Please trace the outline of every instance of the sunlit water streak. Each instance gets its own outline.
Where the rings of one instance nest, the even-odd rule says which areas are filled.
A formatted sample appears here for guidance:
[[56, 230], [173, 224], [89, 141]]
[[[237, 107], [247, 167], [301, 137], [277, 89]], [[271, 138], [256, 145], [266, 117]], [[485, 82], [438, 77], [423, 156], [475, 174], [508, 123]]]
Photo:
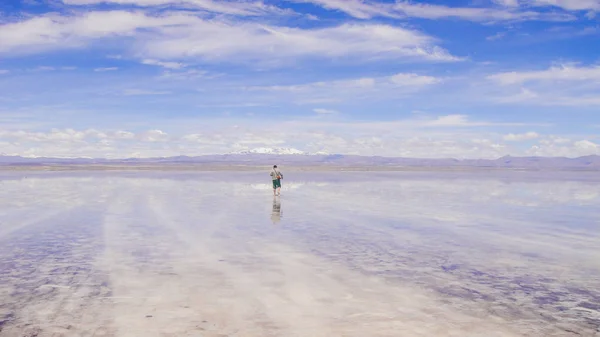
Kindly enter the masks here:
[[225, 172], [201, 173], [3, 173], [0, 179], [0, 336], [560, 336], [598, 336], [600, 324], [600, 178], [593, 174], [487, 173], [459, 173], [311, 172], [286, 174], [281, 198], [273, 198], [268, 174]]

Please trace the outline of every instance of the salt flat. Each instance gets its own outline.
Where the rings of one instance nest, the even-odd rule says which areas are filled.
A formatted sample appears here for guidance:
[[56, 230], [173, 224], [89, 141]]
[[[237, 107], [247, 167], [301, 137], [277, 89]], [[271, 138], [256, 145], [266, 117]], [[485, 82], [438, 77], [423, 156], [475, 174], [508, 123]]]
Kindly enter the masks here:
[[296, 172], [286, 175], [282, 197], [273, 198], [267, 173], [225, 172], [94, 172], [47, 173], [5, 172], [0, 176], [0, 336], [501, 336], [600, 336], [600, 178], [593, 173], [567, 174], [438, 172]]

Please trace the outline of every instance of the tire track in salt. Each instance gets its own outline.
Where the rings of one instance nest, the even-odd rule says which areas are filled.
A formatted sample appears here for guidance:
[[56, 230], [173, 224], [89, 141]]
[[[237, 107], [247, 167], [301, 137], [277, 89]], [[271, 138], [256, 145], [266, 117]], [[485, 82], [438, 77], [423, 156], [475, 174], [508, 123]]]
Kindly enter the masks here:
[[[113, 323], [113, 335], [118, 336], [196, 336], [207, 329], [202, 327], [206, 323], [202, 316], [191, 307], [189, 299], [198, 293], [195, 283], [185, 283], [182, 275], [187, 272], [179, 269], [188, 266], [188, 253], [173, 231], [160, 222], [150, 204], [151, 193], [156, 193], [153, 188], [149, 191], [143, 186], [126, 185], [118, 197], [111, 204], [104, 220], [106, 249], [102, 264], [110, 277], [111, 296], [106, 300], [111, 302]], [[169, 201], [177, 203], [177, 198]]]
[[[480, 319], [459, 314], [415, 289], [391, 285], [380, 279], [368, 277], [337, 266], [311, 255], [256, 234], [263, 231], [255, 226], [261, 226], [260, 214], [251, 196], [246, 199], [238, 198], [235, 207], [219, 213], [218, 222], [212, 223], [216, 219], [205, 215], [215, 211], [210, 204], [202, 207], [196, 203], [192, 204], [193, 194], [181, 195], [186, 197], [175, 202], [161, 193], [157, 193], [158, 197], [151, 199], [152, 208], [161, 222], [170, 227], [188, 247], [190, 255], [204, 258], [197, 262], [225, 277], [226, 282], [215, 288], [204, 290], [218, 294], [219, 301], [209, 302], [221, 307], [221, 311], [237, 316], [219, 328], [220, 332], [230, 336], [330, 336], [334, 335], [355, 336], [391, 336], [402, 332], [412, 336], [447, 335], [478, 336], [484, 333], [489, 336], [518, 336], [507, 328]], [[189, 222], [199, 218], [207, 229], [200, 230]], [[227, 204], [227, 195], [211, 201], [215, 204]], [[228, 311], [224, 303], [235, 303], [235, 312]], [[246, 228], [238, 226], [241, 221], [247, 224]], [[439, 319], [432, 320], [432, 315]], [[231, 330], [238, 331], [232, 335]]]
[[97, 332], [103, 328], [102, 309], [98, 304], [99, 299], [108, 291], [102, 273], [94, 267], [97, 256], [102, 250], [102, 227], [98, 225], [104, 211], [103, 207], [77, 206], [67, 210], [63, 210], [19, 230], [18, 234], [6, 242], [0, 254], [0, 295], [2, 299], [0, 307], [0, 329], [2, 336], [98, 336]]

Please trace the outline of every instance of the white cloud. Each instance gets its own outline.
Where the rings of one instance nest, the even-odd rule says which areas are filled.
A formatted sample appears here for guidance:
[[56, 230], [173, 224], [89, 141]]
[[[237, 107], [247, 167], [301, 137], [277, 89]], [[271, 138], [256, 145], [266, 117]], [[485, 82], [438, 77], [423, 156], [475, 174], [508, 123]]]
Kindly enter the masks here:
[[190, 134], [177, 137], [171, 136], [160, 130], [151, 130], [121, 139], [114, 133], [106, 132], [101, 136], [92, 136], [83, 131], [67, 130], [55, 130], [49, 133], [22, 133], [27, 135], [19, 137], [19, 143], [11, 143], [10, 138], [0, 131], [0, 140], [8, 139], [10, 145], [2, 149], [8, 153], [37, 156], [60, 156], [113, 157], [129, 157], [133, 153], [137, 153], [139, 157], [170, 156], [182, 154], [193, 155], [225, 153], [262, 148], [300, 148], [304, 151], [316, 152], [398, 156], [431, 157], [500, 157], [503, 146], [492, 141], [471, 142], [450, 137], [412, 136], [400, 137], [385, 135], [367, 135], [362, 132], [355, 134], [311, 132], [303, 129], [291, 128], [284, 133], [262, 130], [222, 133], [211, 131], [201, 134]]
[[[128, 152], [138, 148], [142, 143], [131, 143], [132, 141], [147, 142], [151, 140], [141, 139], [145, 137], [145, 133], [138, 134], [139, 140], [135, 139], [136, 135], [126, 131], [101, 131], [93, 129], [84, 130], [64, 129], [53, 129], [48, 132], [14, 131], [0, 130], [0, 141], [5, 140], [7, 144], [3, 149], [4, 153], [15, 155], [32, 156], [75, 157], [95, 157], [99, 158], [106, 157], [128, 157]], [[150, 155], [153, 150], [149, 147], [145, 152]], [[152, 130], [148, 132], [152, 136]]]
[[267, 105], [260, 103], [255, 103], [248, 102], [244, 103], [234, 103], [214, 104], [202, 104], [198, 105], [198, 107], [207, 108], [243, 108], [256, 107], [260, 107], [267, 106]]
[[519, 84], [534, 81], [600, 81], [600, 66], [580, 67], [569, 65], [565, 65], [558, 67], [552, 67], [546, 70], [536, 71], [514, 72], [506, 72], [488, 76], [488, 79], [499, 83], [505, 85]]
[[52, 71], [56, 70], [56, 68], [48, 66], [40, 66], [32, 70], [35, 71]]
[[331, 10], [337, 10], [359, 19], [370, 19], [374, 17], [388, 17], [392, 18], [413, 17], [429, 19], [435, 19], [456, 18], [479, 22], [514, 21], [539, 20], [552, 21], [561, 21], [572, 20], [575, 18], [567, 14], [555, 13], [542, 13], [538, 12], [517, 10], [518, 4], [515, 0], [497, 0], [497, 2], [511, 9], [497, 8], [471, 7], [452, 7], [399, 0], [394, 3], [384, 3], [372, 1], [356, 0], [293, 0], [297, 2], [307, 2], [315, 4]]
[[545, 146], [559, 146], [572, 143], [571, 139], [559, 136], [552, 135], [550, 136], [539, 139], [538, 144], [538, 145]]
[[505, 92], [500, 95], [488, 95], [498, 102], [515, 104], [519, 103], [552, 106], [595, 106], [600, 105], [600, 96], [596, 93], [600, 92], [600, 66], [589, 66], [564, 65], [551, 67], [549, 69], [536, 71], [504, 72], [487, 76], [488, 80], [500, 85], [500, 89]]
[[65, 141], [76, 142], [92, 138], [100, 139], [108, 137], [105, 133], [92, 129], [80, 131], [72, 129], [53, 129], [49, 132], [41, 132], [19, 131], [0, 131], [0, 139], [6, 139], [10, 140], [39, 142], [52, 141]]
[[496, 101], [503, 103], [516, 103], [530, 101], [534, 100], [538, 100], [540, 96], [536, 93], [526, 88], [521, 88], [519, 93], [518, 91], [518, 93], [505, 96], [497, 98]]
[[411, 134], [420, 135], [437, 130], [457, 130], [464, 130], [469, 128], [492, 127], [511, 127], [536, 126], [547, 126], [547, 124], [506, 122], [492, 122], [481, 120], [471, 120], [469, 116], [460, 114], [443, 115], [432, 117], [423, 117], [418, 114], [414, 118], [386, 121], [380, 121], [342, 122], [338, 121], [332, 122], [319, 121], [314, 123], [304, 122], [300, 125], [297, 123], [290, 124], [288, 128], [307, 128], [311, 130], [322, 127], [335, 132], [337, 131], [344, 130], [350, 134], [355, 135], [363, 133], [372, 134], [394, 133]]
[[490, 41], [494, 41], [499, 40], [505, 37], [506, 36], [506, 32], [499, 32], [495, 34], [490, 36], [486, 37], [486, 40]]
[[557, 93], [556, 95], [549, 94], [539, 98], [534, 101], [521, 101], [527, 103], [533, 103], [538, 105], [551, 106], [571, 106], [573, 107], [578, 106], [582, 107], [589, 106], [600, 106], [600, 99], [597, 95], [587, 96], [561, 96]]
[[332, 136], [312, 137], [312, 141], [308, 142], [312, 149], [330, 153], [340, 153], [373, 156], [371, 155], [398, 157], [431, 158], [497, 158], [506, 154], [507, 150], [503, 145], [490, 140], [483, 141], [480, 139], [475, 141], [454, 136], [413, 136], [401, 137], [390, 135], [367, 136], [351, 137], [346, 136], [338, 137]]
[[370, 89], [374, 87], [376, 82], [375, 78], [358, 78], [360, 79], [342, 80], [326, 82], [315, 82], [306, 84], [290, 85], [259, 86], [246, 88], [247, 90], [256, 91], [290, 92], [303, 92], [327, 89]]
[[11, 22], [0, 25], [0, 52], [18, 52], [25, 53], [38, 52], [50, 49], [58, 49], [84, 47], [88, 44], [90, 40], [122, 36], [133, 37], [140, 28], [148, 30], [172, 25], [189, 23], [195, 20], [193, 16], [184, 14], [171, 14], [160, 16], [151, 16], [139, 11], [128, 11], [115, 10], [111, 11], [94, 11], [71, 15], [51, 13], [31, 18], [27, 17], [21, 21]]
[[588, 106], [595, 106], [600, 105], [600, 98], [597, 94], [579, 93], [570, 93], [567, 87], [562, 89], [558, 86], [548, 90], [547, 92], [541, 93], [525, 88], [521, 88], [519, 93], [507, 94], [503, 96], [493, 97], [492, 99], [498, 103], [513, 104], [527, 104], [547, 106], [579, 106], [583, 107]]
[[321, 108], [316, 108], [312, 110], [318, 114], [335, 114], [339, 112], [337, 110]]
[[276, 7], [264, 4], [262, 1], [226, 1], [222, 0], [218, 1], [212, 0], [63, 0], [64, 3], [70, 5], [91, 5], [104, 4], [127, 5], [133, 5], [143, 7], [170, 5], [191, 8], [213, 13], [241, 16], [256, 16], [281, 13], [286, 12]]
[[600, 9], [600, 0], [492, 0], [497, 4], [502, 6], [514, 8], [517, 7], [554, 7], [569, 11], [573, 11], [596, 10]]
[[[384, 96], [389, 96], [396, 97], [416, 92], [425, 88], [442, 82], [442, 79], [430, 76], [420, 75], [412, 73], [400, 73], [395, 75], [371, 78], [369, 77], [332, 81], [326, 81], [301, 84], [247, 87], [245, 90], [255, 92], [259, 91], [270, 92], [276, 92], [280, 93], [279, 98], [286, 99], [290, 99], [298, 103], [307, 104], [323, 103], [334, 102], [350, 95], [354, 99], [361, 99], [376, 98]], [[285, 94], [289, 96], [280, 96]]]
[[513, 134], [513, 133], [505, 135], [503, 138], [506, 141], [519, 141], [530, 140], [539, 138], [539, 134], [535, 132], [526, 132], [528, 133], [518, 134]]
[[97, 72], [101, 72], [116, 71], [120, 68], [117, 67], [107, 67], [103, 68], [95, 68], [94, 71]]
[[116, 131], [112, 133], [112, 137], [116, 139], [121, 140], [133, 139], [135, 136], [135, 134], [127, 131]]
[[182, 63], [174, 62], [165, 62], [157, 60], [147, 59], [145, 59], [140, 62], [143, 63], [141, 64], [158, 66], [169, 69], [180, 69], [186, 67], [186, 65]]
[[534, 6], [550, 6], [562, 8], [562, 9], [575, 11], [582, 10], [600, 10], [600, 0], [528, 0], [522, 2]]
[[446, 116], [441, 116], [434, 120], [426, 122], [425, 125], [434, 126], [463, 126], [471, 124], [468, 120], [468, 116], [464, 115], [448, 115]]
[[489, 8], [463, 7], [464, 8], [442, 6], [444, 5], [418, 4], [406, 1], [398, 1], [395, 5], [395, 9], [400, 10], [408, 16], [431, 19], [452, 18], [457, 18], [474, 21], [526, 21], [530, 20], [551, 21], [564, 21], [573, 20], [572, 16], [564, 14], [548, 13], [544, 13], [529, 11], [520, 11]]
[[219, 74], [211, 74], [207, 71], [195, 69], [182, 70], [184, 71], [176, 70], [169, 70], [162, 73], [159, 78], [166, 80], [184, 80], [195, 79], [199, 78], [212, 79], [216, 78], [220, 76]]
[[187, 27], [173, 27], [165, 30], [166, 34], [162, 36], [156, 36], [144, 42], [142, 53], [161, 59], [198, 58], [209, 61], [221, 61], [225, 60], [245, 63], [258, 61], [268, 64], [276, 64], [284, 60], [307, 57], [384, 58], [402, 58], [416, 60], [445, 62], [461, 60], [434, 44], [434, 40], [425, 35], [413, 30], [385, 25], [368, 25], [344, 24], [340, 26], [315, 29], [305, 29], [267, 26], [250, 23], [233, 25], [222, 22], [198, 21], [194, 24]]
[[509, 7], [518, 7], [519, 5], [519, 1], [517, 0], [493, 0], [493, 2], [502, 6]]
[[434, 158], [497, 158], [507, 154], [516, 155], [574, 156], [598, 153], [600, 147], [591, 139], [572, 140], [557, 136], [542, 137], [534, 148], [524, 149], [507, 145], [506, 140], [477, 128], [481, 126], [513, 127], [507, 124], [496, 124], [484, 121], [471, 121], [465, 115], [448, 115], [430, 119], [411, 119], [383, 122], [282, 121], [279, 128], [274, 129], [261, 123], [236, 127], [215, 123], [193, 126], [197, 131], [193, 133], [178, 133], [168, 134], [164, 131], [156, 129], [135, 133], [125, 131], [54, 129], [47, 132], [7, 131], [0, 130], [0, 143], [4, 142], [3, 152], [24, 155], [48, 156], [127, 157], [134, 153], [141, 157], [214, 154], [262, 148], [293, 148], [312, 153], [319, 152], [348, 154]]
[[396, 12], [390, 4], [386, 4], [368, 1], [358, 0], [293, 0], [296, 2], [303, 2], [315, 4], [327, 9], [340, 11], [359, 19], [369, 19], [373, 17], [380, 16], [386, 17], [399, 18], [403, 16], [402, 14]]
[[279, 102], [290, 102], [300, 105], [315, 105], [354, 101], [375, 101], [387, 99], [398, 99], [412, 95], [442, 81], [441, 79], [428, 76], [420, 76], [412, 74], [396, 74], [398, 75], [370, 78], [370, 77], [341, 80], [316, 82], [301, 84], [245, 87], [245, 91], [252, 99], [275, 104]]
[[227, 146], [228, 144], [228, 139], [221, 134], [217, 134], [211, 133], [213, 134], [189, 134], [180, 138], [183, 140], [189, 142], [196, 143], [200, 143], [204, 145], [220, 147]]
[[104, 132], [102, 132], [94, 129], [90, 129], [85, 131], [87, 136], [89, 137], [101, 139], [104, 139], [110, 137]]
[[591, 150], [595, 151], [599, 149], [600, 147], [600, 145], [597, 144], [587, 140], [582, 140], [574, 143], [574, 146], [579, 149], [584, 150]]
[[167, 95], [172, 93], [168, 91], [156, 91], [152, 90], [134, 89], [127, 89], [122, 92], [123, 95], [128, 96], [133, 96], [154, 95]]
[[10, 72], [9, 70], [1, 69], [0, 70], [0, 75], [7, 74]]
[[561, 142], [541, 142], [538, 144], [533, 146], [525, 152], [527, 155], [540, 156], [563, 157], [577, 157], [591, 155], [600, 155], [600, 145], [584, 138], [583, 140], [573, 141], [568, 140]]
[[168, 140], [168, 134], [160, 130], [150, 130], [135, 136], [139, 139], [139, 140], [147, 142], [163, 142]]
[[593, 35], [598, 35], [600, 32], [600, 26], [575, 27], [573, 26], [557, 26], [549, 28], [545, 31], [546, 39], [552, 39], [556, 40], [565, 39], [571, 39], [579, 37], [583, 37]]
[[525, 124], [519, 123], [500, 123], [481, 121], [471, 121], [467, 115], [455, 114], [451, 115], [439, 116], [434, 119], [428, 119], [426, 118], [413, 121], [409, 121], [416, 127], [474, 127], [497, 126], [522, 126]]
[[113, 10], [109, 11], [95, 11], [72, 15], [49, 14], [0, 25], [0, 53], [33, 53], [47, 50], [84, 47], [99, 39], [127, 38], [128, 53], [141, 59], [153, 59], [161, 62], [193, 58], [217, 62], [223, 61], [249, 63], [254, 62], [273, 63], [307, 57], [328, 57], [361, 59], [400, 58], [416, 60], [447, 62], [460, 60], [435, 44], [434, 39], [420, 32], [405, 28], [379, 24], [345, 24], [338, 26], [313, 29], [306, 29], [271, 26], [254, 22], [234, 23], [220, 19], [204, 19], [185, 12], [169, 12], [158, 15], [151, 15], [138, 11]]
[[438, 78], [429, 76], [425, 76], [412, 73], [398, 73], [400, 74], [392, 75], [389, 79], [390, 82], [396, 85], [405, 86], [416, 86], [418, 87], [431, 85], [436, 84], [441, 82], [442, 80]]

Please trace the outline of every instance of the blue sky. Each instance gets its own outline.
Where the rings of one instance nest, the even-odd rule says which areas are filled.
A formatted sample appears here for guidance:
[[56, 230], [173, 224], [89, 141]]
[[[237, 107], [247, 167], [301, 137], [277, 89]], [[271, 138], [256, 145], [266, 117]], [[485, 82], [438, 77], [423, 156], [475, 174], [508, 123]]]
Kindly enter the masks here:
[[111, 157], [193, 155], [234, 152], [265, 148], [291, 148], [308, 152], [417, 157], [496, 158], [506, 155], [577, 156], [600, 153], [600, 0], [527, 0], [415, 1], [303, 0], [276, 1], [162, 0], [4, 0], [0, 6], [0, 152], [9, 155]]

